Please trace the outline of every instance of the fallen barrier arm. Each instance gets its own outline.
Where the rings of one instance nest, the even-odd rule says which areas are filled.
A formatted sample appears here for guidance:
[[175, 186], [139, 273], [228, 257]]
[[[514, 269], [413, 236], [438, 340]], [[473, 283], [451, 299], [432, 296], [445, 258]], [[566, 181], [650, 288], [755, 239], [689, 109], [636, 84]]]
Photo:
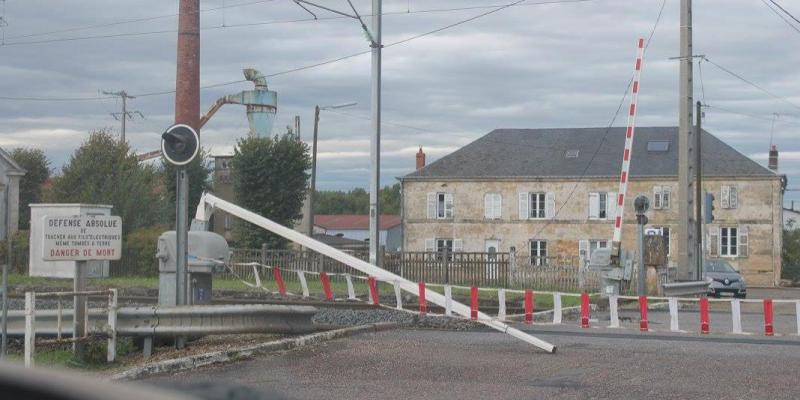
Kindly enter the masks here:
[[[261, 227], [271, 232], [338, 261], [364, 273], [386, 282], [398, 281], [401, 289], [414, 295], [418, 295], [418, 283], [413, 282], [375, 266], [311, 238], [234, 204], [218, 198], [211, 194], [204, 193], [198, 206], [195, 220], [192, 229], [198, 229], [197, 223], [202, 224], [203, 231], [213, 209], [218, 209]], [[556, 352], [556, 347], [551, 344], [501, 322], [493, 320], [486, 313], [478, 313], [478, 321], [483, 324], [551, 353]], [[470, 317], [471, 313], [470, 307], [452, 300], [451, 306], [453, 312], [466, 317]], [[427, 296], [427, 301], [445, 307], [445, 296], [431, 291]]]

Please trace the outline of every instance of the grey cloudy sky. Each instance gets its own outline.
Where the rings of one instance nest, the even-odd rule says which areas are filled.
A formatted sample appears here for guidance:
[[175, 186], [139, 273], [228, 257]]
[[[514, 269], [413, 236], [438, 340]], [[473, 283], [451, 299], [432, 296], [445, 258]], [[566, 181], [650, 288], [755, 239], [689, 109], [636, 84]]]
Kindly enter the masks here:
[[[423, 144], [430, 162], [496, 128], [588, 127], [608, 125], [631, 76], [637, 38], [650, 34], [662, 0], [598, 0], [564, 4], [533, 4], [542, 0], [533, 0], [456, 27], [383, 50], [383, 117], [388, 122], [383, 131], [383, 184], [413, 170], [416, 147]], [[132, 95], [174, 90], [177, 1], [5, 0], [5, 45], [0, 46], [0, 97], [94, 97], [101, 90], [125, 90]], [[694, 50], [785, 100], [774, 98], [704, 61], [702, 84], [696, 68], [694, 96], [712, 106], [706, 111], [705, 128], [761, 163], [766, 163], [773, 113], [779, 113], [772, 132], [781, 152], [781, 172], [788, 174], [790, 188], [800, 177], [800, 146], [795, 139], [800, 120], [800, 24], [789, 25], [759, 0], [707, 0], [694, 2]], [[276, 23], [311, 17], [289, 0], [202, 0], [201, 83], [206, 85], [239, 80], [244, 66], [272, 74], [368, 50], [368, 45], [355, 20], [343, 19]], [[331, 64], [269, 78], [270, 88], [280, 93], [276, 129], [282, 129], [298, 114], [302, 119], [302, 136], [310, 137], [314, 104], [359, 103], [344, 114], [322, 111], [318, 186], [326, 190], [368, 186], [370, 56], [362, 55]], [[119, 126], [109, 114], [120, 109], [116, 100], [41, 102], [0, 100], [0, 147], [29, 146], [43, 148], [58, 168], [93, 128]], [[639, 101], [638, 126], [677, 125], [678, 64], [668, 58], [678, 54], [679, 0], [668, 0], [646, 57]], [[384, 12], [398, 12], [384, 17], [384, 43], [391, 43], [480, 14], [488, 9], [430, 12], [420, 11], [504, 4], [507, 0], [385, 0]], [[159, 147], [159, 133], [172, 121], [174, 94], [140, 96], [129, 105], [146, 116], [128, 123], [128, 139], [134, 148], [144, 152]], [[248, 127], [242, 107], [227, 105], [207, 124], [202, 133], [203, 144], [218, 152], [228, 151]], [[203, 112], [218, 97], [251, 87], [247, 82], [202, 90]], [[318, 0], [321, 4], [346, 10], [345, 0]], [[355, 5], [363, 15], [371, 12], [369, 0], [356, 0]], [[130, 33], [134, 35], [63, 41], [59, 39]], [[797, 2], [781, 0], [786, 9], [800, 17]], [[88, 25], [108, 26], [39, 35]], [[622, 115], [614, 125], [626, 124]], [[319, 17], [333, 16], [320, 10]]]

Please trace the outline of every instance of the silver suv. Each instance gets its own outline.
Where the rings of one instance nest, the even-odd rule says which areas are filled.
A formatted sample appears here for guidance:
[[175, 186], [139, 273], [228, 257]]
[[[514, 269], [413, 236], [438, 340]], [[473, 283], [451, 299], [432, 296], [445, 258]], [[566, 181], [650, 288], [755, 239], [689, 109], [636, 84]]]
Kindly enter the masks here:
[[724, 294], [731, 294], [736, 298], [746, 298], [746, 285], [743, 277], [725, 260], [705, 260], [704, 266], [705, 272], [705, 278], [711, 282], [708, 288], [708, 295], [718, 297]]

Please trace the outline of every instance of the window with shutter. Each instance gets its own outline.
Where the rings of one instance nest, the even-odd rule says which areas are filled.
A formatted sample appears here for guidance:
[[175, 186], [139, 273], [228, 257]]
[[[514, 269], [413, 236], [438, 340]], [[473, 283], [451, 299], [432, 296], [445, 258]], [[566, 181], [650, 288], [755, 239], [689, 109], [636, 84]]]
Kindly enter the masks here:
[[436, 199], [437, 195], [435, 192], [427, 193], [427, 219], [437, 219], [437, 201]]
[[436, 240], [432, 238], [430, 239], [425, 239], [425, 251], [428, 252], [432, 252], [436, 251]]
[[493, 205], [494, 207], [494, 218], [498, 219], [502, 218], [502, 195], [498, 193], [495, 193], [495, 200]]
[[463, 252], [463, 240], [461, 239], [453, 239], [452, 244], [452, 251], [455, 252]]
[[519, 217], [522, 221], [529, 218], [529, 193], [525, 192], [519, 192], [519, 206], [518, 204], [519, 211]]
[[530, 193], [529, 206], [529, 214], [528, 218], [533, 219], [542, 219], [546, 218], [546, 193]]
[[600, 194], [595, 192], [590, 192], [588, 200], [589, 201], [588, 208], [588, 219], [598, 219], [600, 214]]
[[614, 192], [607, 193], [608, 203], [607, 218], [612, 220], [615, 219], [617, 212], [618, 195]]
[[588, 262], [589, 258], [589, 241], [587, 240], [579, 240], [578, 244], [579, 246], [579, 259], [584, 263]]
[[555, 216], [555, 193], [549, 192], [546, 195], [545, 214], [545, 218], [549, 219], [553, 219]]
[[498, 193], [487, 193], [484, 197], [484, 217], [487, 219], [497, 219], [501, 218], [501, 195]]
[[709, 256], [713, 257], [717, 257], [719, 254], [719, 232], [718, 228], [714, 227], [710, 227], [708, 230], [708, 252]]
[[444, 214], [444, 218], [453, 218], [454, 212], [454, 203], [453, 194], [451, 193], [445, 193], [444, 198], [444, 208], [445, 206]]
[[668, 209], [670, 208], [671, 198], [671, 188], [666, 186], [662, 188], [661, 201], [661, 208], [664, 209]]
[[720, 201], [720, 207], [724, 209], [730, 208], [730, 187], [726, 185], [721, 186]]
[[541, 266], [547, 264], [547, 242], [543, 240], [530, 240], [529, 244], [530, 248], [530, 265], [535, 266]]
[[662, 188], [659, 186], [655, 186], [653, 189], [653, 208], [656, 209], [661, 209], [662, 207]]
[[729, 189], [729, 208], [734, 209], [738, 208], [738, 191], [736, 186], [730, 186]]
[[749, 232], [747, 227], [738, 227], [738, 257], [749, 257]]
[[734, 227], [721, 227], [720, 230], [719, 240], [720, 256], [725, 257], [734, 257], [738, 256], [739, 244], [738, 228]]

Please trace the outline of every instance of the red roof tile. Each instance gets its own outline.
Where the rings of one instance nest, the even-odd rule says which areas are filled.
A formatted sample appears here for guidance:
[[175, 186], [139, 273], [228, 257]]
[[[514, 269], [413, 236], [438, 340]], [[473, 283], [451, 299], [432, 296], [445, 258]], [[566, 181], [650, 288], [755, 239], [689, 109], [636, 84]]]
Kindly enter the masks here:
[[[314, 225], [327, 229], [340, 230], [365, 230], [369, 229], [369, 215], [364, 215], [342, 214], [344, 215], [314, 215]], [[387, 230], [400, 224], [401, 220], [399, 215], [393, 215], [385, 214], [380, 216], [380, 230]]]

